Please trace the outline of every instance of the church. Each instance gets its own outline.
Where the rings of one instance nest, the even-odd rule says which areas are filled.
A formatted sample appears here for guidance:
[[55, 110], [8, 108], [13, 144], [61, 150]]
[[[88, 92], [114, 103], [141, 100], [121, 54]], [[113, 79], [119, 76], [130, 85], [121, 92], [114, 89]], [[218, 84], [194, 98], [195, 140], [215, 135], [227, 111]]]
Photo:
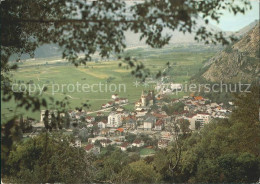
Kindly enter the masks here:
[[154, 91], [150, 91], [149, 89], [148, 93], [145, 94], [143, 90], [142, 93], [140, 100], [135, 103], [135, 107], [148, 107], [154, 105], [155, 101], [155, 98]]

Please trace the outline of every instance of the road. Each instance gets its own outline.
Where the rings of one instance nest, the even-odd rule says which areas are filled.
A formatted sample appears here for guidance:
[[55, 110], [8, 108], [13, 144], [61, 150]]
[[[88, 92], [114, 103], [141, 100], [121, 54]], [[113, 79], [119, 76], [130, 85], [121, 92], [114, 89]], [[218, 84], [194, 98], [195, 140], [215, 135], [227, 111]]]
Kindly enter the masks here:
[[[87, 114], [91, 114], [101, 112], [109, 112], [109, 110], [110, 110], [114, 107], [108, 107], [110, 108], [106, 108], [95, 111], [89, 112], [87, 112]], [[130, 103], [127, 103], [119, 105], [120, 107], [123, 106], [127, 105]]]

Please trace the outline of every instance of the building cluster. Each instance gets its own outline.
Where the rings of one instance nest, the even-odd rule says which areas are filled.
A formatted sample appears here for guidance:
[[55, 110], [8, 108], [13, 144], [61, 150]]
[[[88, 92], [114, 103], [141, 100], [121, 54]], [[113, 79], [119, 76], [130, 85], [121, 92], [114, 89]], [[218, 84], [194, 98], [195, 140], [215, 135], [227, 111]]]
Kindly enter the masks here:
[[111, 101], [107, 102], [106, 104], [102, 104], [101, 107], [102, 109], [106, 108], [110, 108], [117, 105], [127, 104], [128, 103], [128, 99], [126, 98], [119, 98], [119, 95], [117, 94], [113, 94], [111, 97]]
[[[68, 112], [71, 123], [80, 122], [84, 124], [84, 127], [79, 131], [86, 131], [87, 135], [85, 149], [87, 152], [91, 152], [95, 154], [99, 153], [101, 147], [106, 147], [110, 145], [114, 145], [118, 147], [123, 151], [136, 147], [140, 148], [148, 144], [142, 139], [140, 135], [145, 135], [157, 141], [157, 147], [160, 149], [166, 148], [170, 142], [175, 140], [175, 134], [172, 128], [174, 124], [184, 122], [180, 120], [185, 120], [189, 122], [189, 127], [190, 131], [199, 131], [205, 125], [211, 122], [212, 119], [217, 118], [227, 118], [231, 110], [226, 108], [221, 104], [213, 103], [208, 99], [201, 96], [183, 96], [182, 98], [178, 99], [165, 100], [163, 96], [157, 97], [156, 99], [154, 92], [152, 91], [145, 92], [143, 91], [139, 100], [135, 104], [135, 111], [128, 111], [119, 106], [111, 111], [108, 116], [101, 116], [98, 114], [95, 116], [90, 116], [84, 111], [78, 111], [74, 110]], [[178, 104], [182, 104], [182, 109], [178, 112], [176, 111], [170, 114], [165, 112], [163, 107], [174, 106]], [[136, 135], [137, 139], [132, 142], [128, 141], [126, 137], [132, 134]], [[81, 143], [78, 142], [73, 144], [76, 147], [82, 147]], [[118, 95], [113, 95], [112, 98], [115, 102], [118, 98]]]

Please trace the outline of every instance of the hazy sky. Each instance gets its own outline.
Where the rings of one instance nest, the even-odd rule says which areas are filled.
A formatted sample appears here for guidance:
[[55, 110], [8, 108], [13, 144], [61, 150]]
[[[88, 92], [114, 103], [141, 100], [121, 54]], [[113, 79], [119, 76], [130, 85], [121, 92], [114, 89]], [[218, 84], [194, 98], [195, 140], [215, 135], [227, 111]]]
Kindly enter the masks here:
[[246, 26], [252, 22], [257, 19], [259, 19], [259, 0], [251, 0], [252, 9], [248, 11], [244, 14], [237, 14], [236, 16], [228, 12], [228, 11], [223, 13], [225, 14], [221, 17], [220, 22], [218, 25], [216, 22], [210, 21], [211, 24], [215, 25], [224, 31], [237, 31], [242, 28]]

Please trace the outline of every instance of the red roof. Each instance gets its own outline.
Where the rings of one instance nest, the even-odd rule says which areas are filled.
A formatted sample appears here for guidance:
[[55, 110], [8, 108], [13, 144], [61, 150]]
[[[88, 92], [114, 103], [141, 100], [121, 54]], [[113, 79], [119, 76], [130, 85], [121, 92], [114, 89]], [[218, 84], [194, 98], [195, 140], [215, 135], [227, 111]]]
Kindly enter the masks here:
[[124, 130], [123, 128], [118, 128], [117, 130], [121, 132], [125, 131]]
[[86, 152], [87, 151], [91, 150], [94, 146], [93, 144], [88, 144], [85, 148]]
[[201, 96], [197, 96], [193, 98], [195, 98], [195, 100], [203, 100], [203, 97]]
[[90, 120], [94, 117], [89, 116], [87, 116], [86, 119]]
[[162, 120], [158, 120], [155, 125], [159, 126], [163, 124], [164, 122]]
[[158, 113], [155, 113], [152, 115], [158, 118], [162, 118], [167, 117], [167, 115], [163, 115]]
[[127, 142], [123, 142], [125, 143], [122, 143], [121, 147], [125, 147], [125, 148], [130, 144]]
[[139, 144], [143, 141], [142, 140], [138, 139], [137, 139], [132, 143]]

